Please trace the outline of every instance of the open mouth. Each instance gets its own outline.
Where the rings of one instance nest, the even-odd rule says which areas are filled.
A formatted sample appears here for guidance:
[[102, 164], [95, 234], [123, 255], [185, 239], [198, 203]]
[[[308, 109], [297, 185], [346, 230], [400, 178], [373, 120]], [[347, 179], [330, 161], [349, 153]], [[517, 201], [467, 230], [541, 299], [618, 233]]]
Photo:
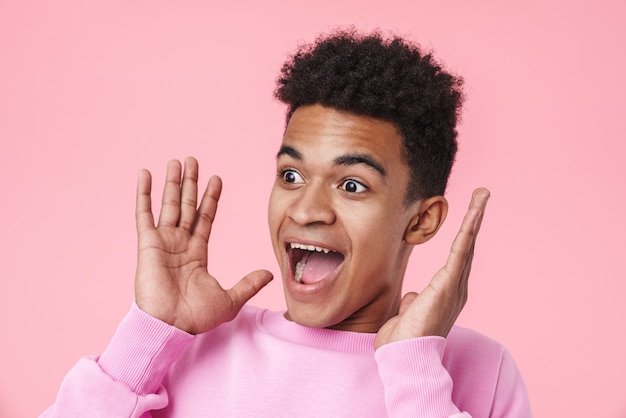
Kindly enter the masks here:
[[342, 264], [344, 257], [341, 253], [333, 250], [313, 245], [294, 243], [289, 243], [287, 247], [289, 258], [291, 271], [295, 280], [300, 283], [311, 284], [319, 282], [333, 272]]

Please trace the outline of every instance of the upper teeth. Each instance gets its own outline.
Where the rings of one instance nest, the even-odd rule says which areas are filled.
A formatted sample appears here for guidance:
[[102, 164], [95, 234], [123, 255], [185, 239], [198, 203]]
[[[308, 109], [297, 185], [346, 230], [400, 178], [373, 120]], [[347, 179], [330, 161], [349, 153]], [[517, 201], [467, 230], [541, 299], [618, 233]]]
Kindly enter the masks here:
[[322, 247], [297, 243], [290, 243], [290, 247], [293, 249], [295, 248], [304, 250], [320, 252], [328, 253], [332, 251], [334, 251]]

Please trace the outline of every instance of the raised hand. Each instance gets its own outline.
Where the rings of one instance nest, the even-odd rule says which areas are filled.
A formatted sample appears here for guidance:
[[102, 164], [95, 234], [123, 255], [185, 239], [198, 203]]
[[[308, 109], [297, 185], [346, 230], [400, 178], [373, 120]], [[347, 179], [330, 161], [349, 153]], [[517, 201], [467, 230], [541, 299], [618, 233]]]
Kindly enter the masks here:
[[207, 270], [208, 242], [215, 217], [222, 186], [220, 178], [215, 176], [210, 179], [199, 206], [197, 206], [198, 162], [192, 157], [185, 159], [184, 173], [181, 182], [181, 163], [173, 159], [168, 164], [161, 209], [156, 227], [151, 206], [151, 173], [146, 170], [139, 171], [137, 187], [136, 220], [138, 239], [138, 260], [135, 283], [136, 303], [142, 310], [155, 317], [192, 334], [202, 333], [234, 318], [244, 304], [273, 278], [270, 272], [261, 270], [250, 273], [229, 290], [223, 289], [218, 282]]
[[432, 279], [428, 286], [419, 294], [412, 292], [406, 294], [402, 299], [398, 315], [389, 319], [378, 332], [375, 344], [376, 348], [395, 341], [425, 336], [441, 336], [446, 337], [467, 301], [468, 283], [477, 235], [479, 231], [489, 195], [489, 191], [481, 188], [474, 191], [468, 211], [464, 218], [460, 229], [452, 245], [450, 253], [446, 263]]

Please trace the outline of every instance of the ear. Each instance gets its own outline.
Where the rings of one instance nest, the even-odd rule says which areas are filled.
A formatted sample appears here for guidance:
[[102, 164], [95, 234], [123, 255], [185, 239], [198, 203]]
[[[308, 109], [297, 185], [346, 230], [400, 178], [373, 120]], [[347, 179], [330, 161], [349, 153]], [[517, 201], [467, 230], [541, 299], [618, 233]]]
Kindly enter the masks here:
[[411, 219], [405, 231], [404, 240], [411, 245], [415, 245], [423, 243], [427, 241], [435, 235], [446, 218], [448, 210], [448, 203], [444, 196], [435, 196], [421, 200], [415, 203], [415, 214]]

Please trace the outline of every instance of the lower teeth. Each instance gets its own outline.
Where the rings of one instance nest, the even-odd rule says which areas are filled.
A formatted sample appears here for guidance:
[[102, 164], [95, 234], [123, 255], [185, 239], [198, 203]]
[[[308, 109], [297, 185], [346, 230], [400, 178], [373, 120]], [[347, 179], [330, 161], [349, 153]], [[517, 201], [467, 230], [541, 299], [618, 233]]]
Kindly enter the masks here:
[[294, 277], [297, 282], [301, 283], [304, 268], [306, 264], [306, 263], [303, 259], [296, 264]]

